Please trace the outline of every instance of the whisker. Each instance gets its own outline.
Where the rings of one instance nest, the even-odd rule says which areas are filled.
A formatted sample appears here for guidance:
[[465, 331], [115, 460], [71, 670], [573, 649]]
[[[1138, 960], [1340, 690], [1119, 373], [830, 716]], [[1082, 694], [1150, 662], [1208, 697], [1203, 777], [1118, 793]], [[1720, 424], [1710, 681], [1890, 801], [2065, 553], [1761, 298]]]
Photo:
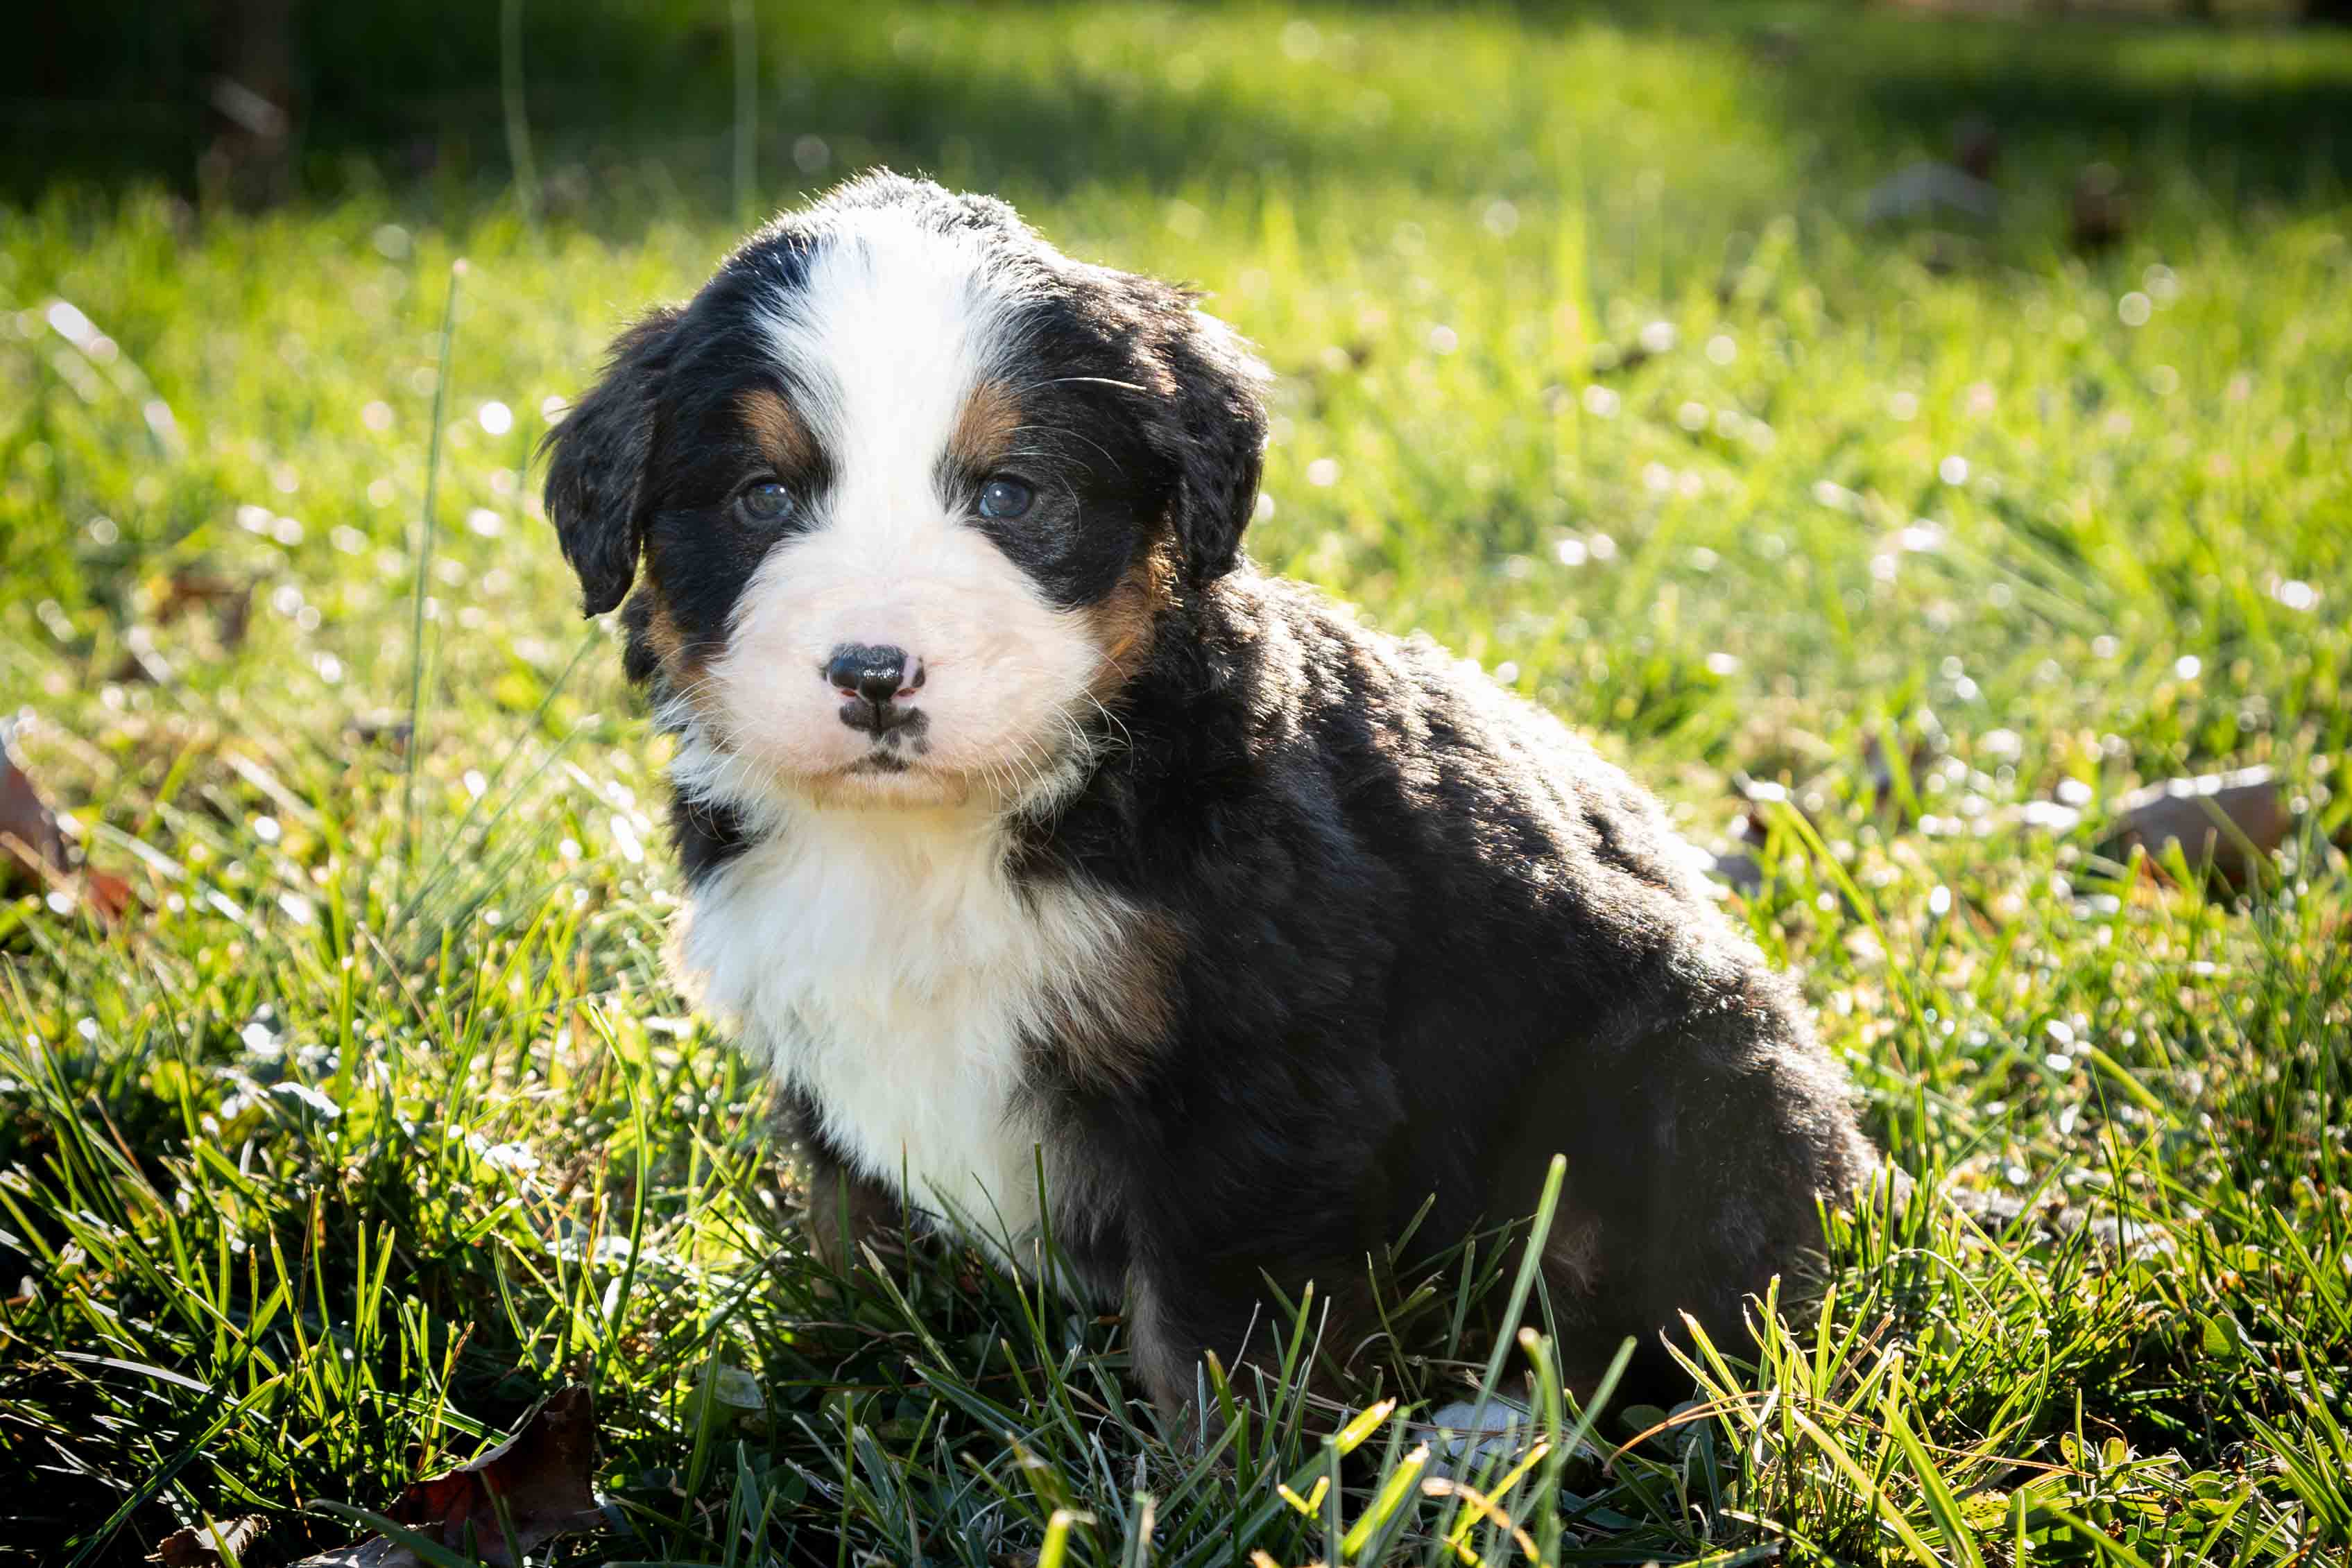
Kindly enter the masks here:
[[[1024, 423], [1014, 427], [1008, 434], [1016, 436], [1032, 431], [1064, 436], [1093, 447], [1112, 467], [1123, 476], [1126, 470], [1115, 455], [1095, 440], [1072, 428], [1059, 425]], [[1042, 456], [1052, 455], [1040, 453], [1034, 455]]]
[[1015, 389], [1012, 395], [1017, 397], [1026, 392], [1061, 384], [1097, 384], [1148, 395], [1150, 389], [1138, 384], [1104, 377], [1087, 376], [1066, 376], [1032, 382]]

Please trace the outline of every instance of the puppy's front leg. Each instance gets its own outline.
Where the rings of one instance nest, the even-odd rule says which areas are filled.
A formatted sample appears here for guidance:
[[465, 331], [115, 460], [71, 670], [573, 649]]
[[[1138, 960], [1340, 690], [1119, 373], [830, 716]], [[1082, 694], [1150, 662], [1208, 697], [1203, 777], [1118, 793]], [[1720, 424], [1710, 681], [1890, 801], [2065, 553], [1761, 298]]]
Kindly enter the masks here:
[[[1255, 1306], [1254, 1300], [1219, 1300], [1218, 1293], [1186, 1281], [1180, 1267], [1130, 1264], [1127, 1280], [1126, 1315], [1132, 1371], [1159, 1410], [1172, 1437], [1181, 1439], [1213, 1427], [1217, 1418], [1203, 1372], [1203, 1352], [1213, 1352], [1230, 1372], [1255, 1329], [1263, 1335], [1267, 1328], [1251, 1322]], [[1210, 1428], [1200, 1427], [1200, 1412], [1209, 1406]]]
[[897, 1205], [889, 1194], [814, 1145], [803, 1145], [803, 1166], [808, 1205], [803, 1223], [809, 1251], [828, 1272], [845, 1274], [856, 1265], [865, 1242], [886, 1234], [897, 1215]]
[[[1237, 1397], [1249, 1397], [1256, 1384], [1251, 1369], [1264, 1372], [1270, 1384], [1276, 1378], [1294, 1326], [1265, 1296], [1264, 1281], [1253, 1274], [1218, 1270], [1172, 1263], [1129, 1266], [1127, 1287], [1128, 1335], [1133, 1371], [1176, 1437], [1214, 1433], [1221, 1420], [1205, 1376], [1204, 1357], [1215, 1354]], [[1307, 1327], [1307, 1353], [1329, 1348], [1342, 1321], [1356, 1321], [1342, 1301], [1327, 1301], [1318, 1291], [1311, 1309], [1315, 1319]], [[1320, 1359], [1300, 1370], [1310, 1392], [1337, 1405], [1338, 1390], [1328, 1375], [1328, 1364]]]
[[810, 1253], [827, 1273], [845, 1274], [856, 1266], [865, 1243], [887, 1232], [898, 1218], [899, 1206], [888, 1190], [857, 1172], [826, 1137], [814, 1104], [796, 1089], [786, 1088], [780, 1107], [780, 1131], [797, 1146], [795, 1161], [804, 1189], [803, 1239]]

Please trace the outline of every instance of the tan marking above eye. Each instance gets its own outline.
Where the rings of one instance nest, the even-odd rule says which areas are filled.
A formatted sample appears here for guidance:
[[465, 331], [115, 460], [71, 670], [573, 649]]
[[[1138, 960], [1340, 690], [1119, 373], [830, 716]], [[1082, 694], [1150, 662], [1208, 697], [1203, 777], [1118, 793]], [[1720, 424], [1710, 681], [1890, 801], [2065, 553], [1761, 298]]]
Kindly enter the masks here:
[[767, 388], [753, 388], [742, 393], [738, 406], [757, 446], [779, 476], [803, 472], [814, 465], [818, 455], [815, 442], [791, 405], [780, 394]]
[[948, 439], [947, 453], [952, 462], [982, 473], [993, 468], [1011, 449], [1021, 422], [1019, 406], [1011, 389], [1001, 382], [990, 381], [978, 383], [965, 400]]

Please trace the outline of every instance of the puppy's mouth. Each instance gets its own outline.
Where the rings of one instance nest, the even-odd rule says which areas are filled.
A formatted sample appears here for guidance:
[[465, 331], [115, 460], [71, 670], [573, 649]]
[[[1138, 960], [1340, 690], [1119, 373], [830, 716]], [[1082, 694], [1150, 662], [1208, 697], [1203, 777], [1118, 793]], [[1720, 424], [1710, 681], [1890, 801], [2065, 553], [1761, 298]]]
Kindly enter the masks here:
[[926, 715], [919, 713], [907, 716], [898, 727], [874, 734], [864, 755], [835, 770], [838, 776], [852, 778], [885, 778], [918, 773], [936, 775], [940, 771], [922, 761], [932, 752]]
[[1001, 757], [971, 759], [941, 757], [928, 726], [908, 724], [866, 737], [853, 755], [814, 758], [721, 727], [699, 712], [687, 727], [698, 745], [699, 758], [685, 776], [688, 789], [751, 804], [797, 801], [857, 810], [914, 810], [985, 804], [999, 809], [1025, 809], [1071, 788], [1083, 756], [1041, 741], [1006, 747]]

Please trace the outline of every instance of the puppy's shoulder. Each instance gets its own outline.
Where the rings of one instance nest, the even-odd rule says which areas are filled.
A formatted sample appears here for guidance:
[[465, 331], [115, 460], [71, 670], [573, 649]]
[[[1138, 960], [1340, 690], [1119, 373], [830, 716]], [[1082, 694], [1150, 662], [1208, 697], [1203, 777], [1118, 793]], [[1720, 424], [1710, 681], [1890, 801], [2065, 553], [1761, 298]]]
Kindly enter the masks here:
[[1420, 631], [1401, 637], [1365, 623], [1352, 607], [1294, 580], [1244, 571], [1220, 584], [1212, 606], [1230, 679], [1251, 691], [1250, 709], [1267, 727], [1304, 728], [1349, 768], [1370, 761], [1414, 771], [1430, 767], [1467, 770], [1512, 794], [1526, 787], [1570, 788], [1591, 796], [1596, 808], [1643, 815], [1654, 809], [1650, 796], [1554, 715], [1496, 684], [1473, 661], [1453, 653]]

